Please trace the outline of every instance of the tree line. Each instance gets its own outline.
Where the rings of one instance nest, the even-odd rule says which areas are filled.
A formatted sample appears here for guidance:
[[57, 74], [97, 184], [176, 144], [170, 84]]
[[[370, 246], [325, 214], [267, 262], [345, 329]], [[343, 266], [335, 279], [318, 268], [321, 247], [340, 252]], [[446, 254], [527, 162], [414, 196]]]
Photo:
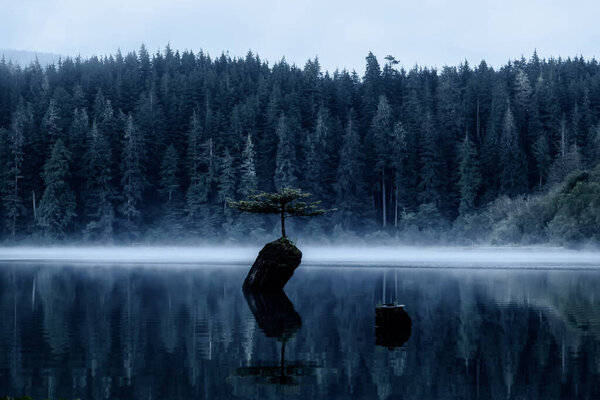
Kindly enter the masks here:
[[9, 241], [31, 238], [134, 241], [150, 239], [249, 237], [274, 230], [275, 222], [264, 218], [239, 217], [228, 206], [228, 200], [240, 200], [258, 190], [269, 191], [297, 186], [338, 211], [298, 227], [305, 234], [315, 236], [383, 231], [392, 235], [406, 228], [406, 221], [419, 219], [418, 230], [448, 225], [480, 212], [499, 198], [510, 198], [544, 192], [577, 169], [591, 169], [600, 162], [600, 67], [595, 59], [586, 60], [582, 57], [540, 59], [537, 54], [509, 62], [496, 70], [483, 61], [474, 68], [466, 62], [438, 69], [416, 66], [406, 71], [393, 56], [387, 56], [382, 66], [372, 52], [367, 55], [364, 76], [352, 71], [323, 72], [317, 58], [308, 60], [302, 69], [283, 60], [270, 65], [251, 52], [238, 59], [224, 54], [214, 59], [204, 52], [176, 51], [168, 47], [151, 55], [143, 45], [137, 52], [89, 58], [67, 58], [43, 68], [37, 62], [23, 68], [3, 59], [0, 64], [0, 237]]

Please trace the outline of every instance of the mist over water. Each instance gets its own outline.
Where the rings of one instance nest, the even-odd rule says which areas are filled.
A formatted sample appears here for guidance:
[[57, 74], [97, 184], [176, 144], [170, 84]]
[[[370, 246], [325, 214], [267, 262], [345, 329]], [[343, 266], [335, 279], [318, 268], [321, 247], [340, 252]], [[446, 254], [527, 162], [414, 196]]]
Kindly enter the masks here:
[[[344, 245], [346, 246], [300, 246], [303, 253], [303, 265], [369, 266], [430, 267], [459, 267], [474, 268], [485, 267], [508, 268], [514, 267], [541, 268], [600, 268], [600, 251], [580, 251], [561, 248], [539, 247], [526, 248], [518, 247], [512, 248], [410, 247], [373, 247]], [[66, 261], [84, 263], [176, 264], [252, 264], [261, 247], [243, 246], [165, 247], [18, 247], [0, 248], [0, 261]]]

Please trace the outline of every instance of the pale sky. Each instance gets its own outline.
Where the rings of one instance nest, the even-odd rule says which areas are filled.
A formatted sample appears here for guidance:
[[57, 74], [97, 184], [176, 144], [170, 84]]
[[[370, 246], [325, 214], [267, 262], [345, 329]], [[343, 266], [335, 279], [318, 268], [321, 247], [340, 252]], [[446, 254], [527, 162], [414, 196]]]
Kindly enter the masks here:
[[490, 0], [452, 1], [430, 0], [365, 1], [289, 0], [276, 1], [258, 0], [0, 0], [0, 48], [86, 56], [114, 53], [119, 47], [124, 53], [138, 49], [143, 42], [152, 53], [170, 43], [173, 49], [197, 51], [201, 49], [215, 57], [225, 50], [232, 56], [244, 56], [249, 49], [272, 63], [285, 56], [288, 61], [302, 67], [306, 60], [318, 56], [323, 67], [331, 71], [338, 67], [363, 72], [367, 52], [372, 50], [383, 65], [385, 55], [392, 54], [404, 67], [456, 65], [465, 59], [476, 65], [482, 58], [496, 67], [523, 55], [528, 59], [536, 48], [540, 57], [597, 56], [600, 44], [600, 1], [596, 0]]

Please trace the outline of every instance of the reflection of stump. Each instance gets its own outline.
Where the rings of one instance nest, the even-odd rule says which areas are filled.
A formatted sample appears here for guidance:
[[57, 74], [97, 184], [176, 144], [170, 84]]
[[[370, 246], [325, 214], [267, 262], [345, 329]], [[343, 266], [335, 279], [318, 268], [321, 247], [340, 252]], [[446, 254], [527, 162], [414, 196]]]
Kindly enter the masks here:
[[252, 313], [260, 329], [264, 332], [267, 337], [273, 337], [285, 341], [301, 328], [302, 324], [300, 315], [296, 312], [292, 303], [283, 290], [277, 292], [269, 293], [254, 292], [244, 288], [244, 295]]
[[375, 325], [376, 345], [392, 348], [395, 347], [400, 347], [409, 339], [411, 334], [412, 324], [410, 317], [404, 310], [404, 305], [385, 304], [376, 308], [375, 319]]
[[243, 377], [252, 376], [256, 377], [267, 378], [269, 384], [277, 384], [289, 386], [297, 385], [295, 377], [300, 377], [307, 374], [314, 374], [314, 366], [300, 362], [285, 366], [285, 351], [286, 341], [292, 337], [302, 326], [301, 316], [295, 311], [293, 304], [282, 290], [268, 293], [253, 291], [244, 285], [244, 296], [259, 328], [263, 331], [266, 337], [275, 338], [281, 342], [281, 351], [279, 365], [247, 367], [238, 368], [237, 375]]
[[275, 241], [266, 244], [260, 252], [257, 258], [251, 268], [245, 280], [243, 285], [245, 289], [256, 290], [267, 292], [272, 292], [281, 291], [287, 282], [292, 276], [294, 271], [300, 264], [302, 255], [301, 251], [291, 242], [287, 238], [283, 237]]

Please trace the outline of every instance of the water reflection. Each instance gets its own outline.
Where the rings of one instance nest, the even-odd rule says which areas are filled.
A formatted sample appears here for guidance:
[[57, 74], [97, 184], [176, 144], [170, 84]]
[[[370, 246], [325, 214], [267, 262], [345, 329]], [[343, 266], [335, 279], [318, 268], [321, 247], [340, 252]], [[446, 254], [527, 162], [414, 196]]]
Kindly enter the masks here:
[[275, 366], [259, 364], [254, 366], [238, 368], [237, 373], [239, 377], [253, 377], [255, 384], [263, 382], [284, 385], [298, 385], [297, 377], [313, 373], [315, 367], [307, 363], [297, 362], [290, 365], [285, 363], [285, 353], [286, 343], [302, 326], [301, 317], [295, 310], [293, 305], [283, 290], [271, 293], [254, 292], [245, 288], [244, 296], [260, 330], [269, 338], [274, 338], [281, 342], [281, 352], [279, 364]]
[[[244, 294], [240, 288], [247, 269], [223, 266], [213, 268], [181, 269], [171, 266], [159, 268], [0, 264], [0, 395], [29, 395], [35, 398], [136, 399], [179, 399], [280, 398], [283, 394], [307, 399], [332, 398], [420, 399], [429, 398], [526, 398], [531, 399], [600, 398], [600, 298], [597, 294], [600, 273], [592, 271], [516, 271], [390, 270], [386, 281], [381, 269], [300, 268], [281, 294], [269, 297]], [[412, 324], [410, 339], [394, 350], [375, 345], [374, 308], [384, 299], [405, 302]]]
[[402, 347], [410, 337], [412, 328], [412, 322], [409, 315], [406, 312], [403, 305], [398, 305], [394, 303], [379, 305], [375, 311], [375, 341], [376, 345], [386, 347], [391, 350], [397, 347]]

